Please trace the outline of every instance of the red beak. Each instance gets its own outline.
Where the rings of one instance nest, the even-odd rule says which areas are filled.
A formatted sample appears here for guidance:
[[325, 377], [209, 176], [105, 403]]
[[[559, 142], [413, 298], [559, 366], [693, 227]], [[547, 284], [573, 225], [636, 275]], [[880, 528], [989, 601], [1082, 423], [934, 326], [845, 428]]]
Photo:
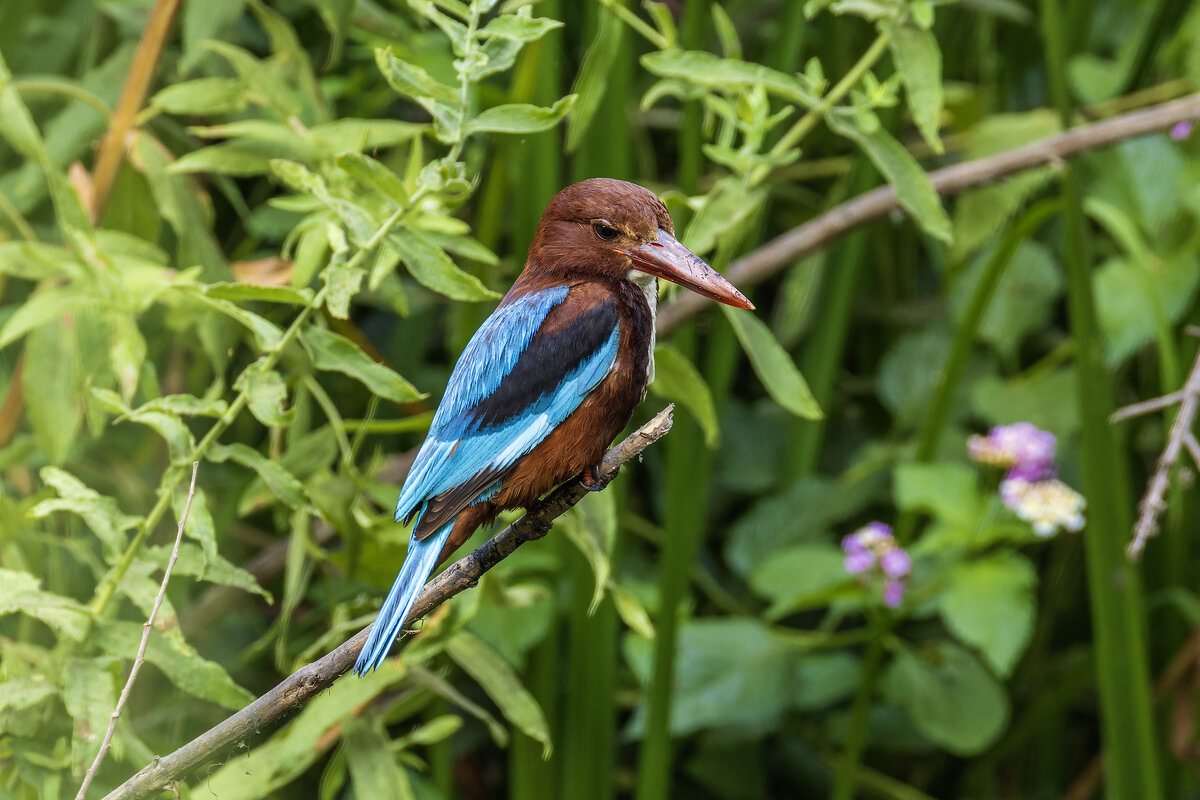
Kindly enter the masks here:
[[628, 254], [635, 268], [643, 272], [663, 278], [711, 299], [742, 309], [753, 310], [755, 306], [730, 283], [701, 259], [676, 240], [671, 234], [660, 228], [657, 239], [633, 249]]

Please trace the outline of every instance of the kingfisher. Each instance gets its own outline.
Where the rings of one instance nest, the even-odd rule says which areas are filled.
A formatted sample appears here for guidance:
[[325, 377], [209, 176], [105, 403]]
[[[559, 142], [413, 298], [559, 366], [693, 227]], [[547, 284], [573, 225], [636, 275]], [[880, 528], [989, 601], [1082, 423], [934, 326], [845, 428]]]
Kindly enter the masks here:
[[425, 439], [401, 488], [394, 520], [413, 525], [408, 552], [397, 577], [374, 622], [353, 670], [362, 676], [383, 662], [429, 575], [482, 525], [491, 523], [501, 510], [527, 507], [557, 485], [577, 475], [589, 490], [605, 488], [595, 469], [607, 448], [630, 420], [653, 378], [658, 278], [666, 279], [714, 300], [747, 310], [755, 308], [736, 288], [674, 238], [674, 226], [666, 207], [656, 195], [637, 184], [597, 177], [565, 187], [548, 203], [529, 249], [524, 269], [493, 313], [480, 326], [459, 357]]

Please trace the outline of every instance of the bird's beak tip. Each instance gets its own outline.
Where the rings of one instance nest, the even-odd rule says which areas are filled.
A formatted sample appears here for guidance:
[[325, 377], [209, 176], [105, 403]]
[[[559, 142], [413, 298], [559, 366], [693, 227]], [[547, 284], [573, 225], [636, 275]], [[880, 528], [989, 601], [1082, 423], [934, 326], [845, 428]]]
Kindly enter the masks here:
[[734, 307], [753, 311], [755, 306], [727, 280], [700, 258], [679, 242], [667, 231], [660, 229], [656, 239], [633, 249], [628, 254], [634, 266], [641, 271], [658, 276], [682, 286], [701, 295]]

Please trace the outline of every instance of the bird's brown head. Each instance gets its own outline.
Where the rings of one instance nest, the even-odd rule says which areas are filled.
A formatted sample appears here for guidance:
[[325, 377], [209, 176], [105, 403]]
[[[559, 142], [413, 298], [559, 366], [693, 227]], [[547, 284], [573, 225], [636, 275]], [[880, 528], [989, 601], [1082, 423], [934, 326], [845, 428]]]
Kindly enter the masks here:
[[564, 188], [548, 204], [530, 248], [527, 269], [546, 275], [601, 275], [630, 281], [640, 273], [664, 278], [707, 297], [743, 309], [755, 308], [736, 288], [674, 238], [674, 226], [666, 207], [654, 193], [636, 184], [608, 178], [592, 178]]

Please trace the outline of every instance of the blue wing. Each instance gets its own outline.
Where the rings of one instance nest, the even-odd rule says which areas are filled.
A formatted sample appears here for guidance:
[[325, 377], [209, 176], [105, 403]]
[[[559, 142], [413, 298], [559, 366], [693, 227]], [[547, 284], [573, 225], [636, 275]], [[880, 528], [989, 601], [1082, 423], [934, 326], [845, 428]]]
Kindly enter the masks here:
[[418, 517], [415, 535], [419, 539], [440, 528], [464, 508], [497, 490], [503, 474], [578, 408], [587, 394], [605, 377], [615, 361], [619, 339], [618, 316], [613, 299], [583, 307], [567, 302], [569, 287], [563, 286], [533, 292], [503, 305], [484, 322], [464, 350], [453, 371], [446, 392], [402, 490], [396, 507], [396, 521]]

